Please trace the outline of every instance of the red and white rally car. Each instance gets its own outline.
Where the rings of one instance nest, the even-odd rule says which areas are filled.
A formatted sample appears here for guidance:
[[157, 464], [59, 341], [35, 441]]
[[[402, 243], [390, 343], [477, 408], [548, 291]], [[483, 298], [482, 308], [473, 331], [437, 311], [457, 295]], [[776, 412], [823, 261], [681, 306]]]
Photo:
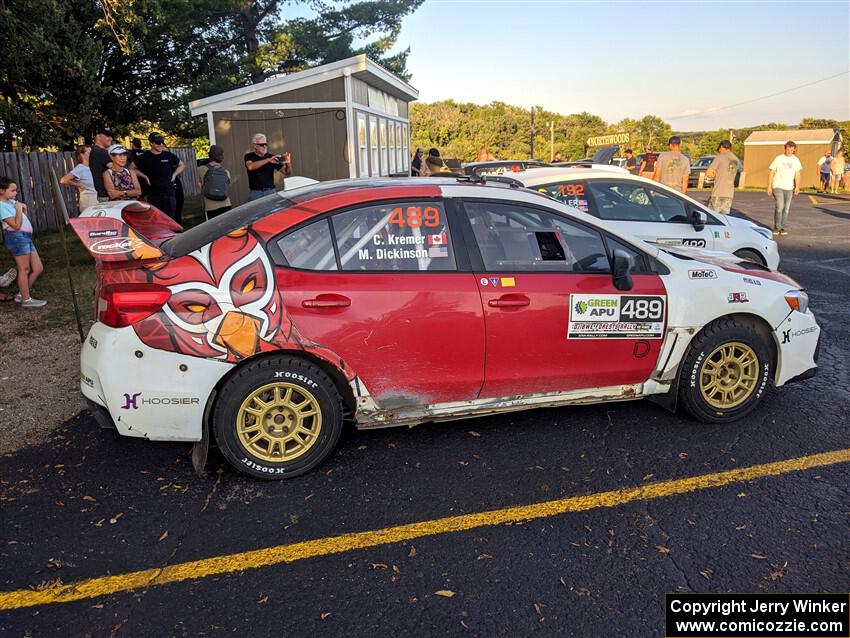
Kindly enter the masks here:
[[125, 435], [171, 441], [208, 441], [212, 435], [225, 456], [238, 469], [255, 477], [282, 478], [305, 473], [331, 454], [347, 417], [361, 428], [407, 425], [536, 407], [651, 398], [674, 410], [678, 405], [704, 422], [734, 421], [754, 409], [768, 388], [814, 375], [820, 334], [805, 293], [791, 278], [752, 262], [682, 246], [653, 246], [538, 193], [505, 185], [474, 184], [461, 179], [326, 182], [272, 195], [240, 207], [185, 232], [155, 208], [136, 202], [100, 203], [71, 224], [98, 264], [97, 317], [81, 353], [81, 388], [98, 420]]

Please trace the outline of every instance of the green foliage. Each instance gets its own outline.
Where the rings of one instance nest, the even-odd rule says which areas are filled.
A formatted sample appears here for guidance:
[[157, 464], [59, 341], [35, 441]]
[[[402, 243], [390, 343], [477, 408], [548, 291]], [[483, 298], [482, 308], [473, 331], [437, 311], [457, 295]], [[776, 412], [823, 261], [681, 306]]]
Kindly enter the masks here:
[[[188, 140], [206, 133], [206, 122], [190, 115], [187, 102], [265, 79], [282, 71], [289, 72], [363, 53], [405, 78], [407, 51], [388, 56], [399, 34], [401, 19], [419, 7], [423, 0], [81, 0], [18, 0], [11, 6], [0, 0], [0, 41], [9, 55], [0, 78], [0, 148], [7, 148], [13, 136], [25, 147], [71, 147], [78, 135], [87, 134], [93, 123], [108, 123], [122, 136], [135, 124], [145, 121], [158, 122], [164, 132]], [[294, 3], [309, 9], [314, 16], [287, 19], [283, 10]]]

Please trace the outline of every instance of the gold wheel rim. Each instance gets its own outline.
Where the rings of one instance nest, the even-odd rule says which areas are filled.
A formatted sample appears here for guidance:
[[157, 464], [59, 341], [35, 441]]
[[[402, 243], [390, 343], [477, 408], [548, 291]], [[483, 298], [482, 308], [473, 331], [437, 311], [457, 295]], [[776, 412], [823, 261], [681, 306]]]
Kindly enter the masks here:
[[728, 410], [740, 405], [750, 397], [758, 385], [759, 361], [755, 352], [749, 345], [739, 342], [729, 342], [718, 347], [707, 357], [700, 370], [700, 389], [703, 399], [712, 407], [721, 410]]
[[240, 442], [247, 451], [263, 461], [276, 464], [293, 461], [305, 455], [317, 443], [322, 427], [322, 414], [318, 401], [312, 393], [300, 386], [285, 382], [268, 383], [255, 390], [241, 403], [236, 420], [236, 431]]

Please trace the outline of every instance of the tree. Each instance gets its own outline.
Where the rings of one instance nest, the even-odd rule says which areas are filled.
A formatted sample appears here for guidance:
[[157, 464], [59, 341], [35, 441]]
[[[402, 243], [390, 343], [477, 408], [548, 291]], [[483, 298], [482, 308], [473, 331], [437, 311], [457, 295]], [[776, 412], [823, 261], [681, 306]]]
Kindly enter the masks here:
[[[189, 139], [206, 131], [206, 123], [189, 115], [188, 101], [263, 80], [270, 76], [363, 53], [405, 77], [407, 50], [391, 55], [403, 17], [418, 8], [424, 0], [287, 0], [53, 0], [17, 0], [13, 12], [0, 0], [0, 39], [7, 51], [16, 51], [16, 62], [0, 81], [0, 142], [5, 148], [13, 135], [27, 147], [68, 146], [94, 122], [108, 123], [122, 133], [136, 122], [151, 121], [170, 133]], [[316, 15], [286, 19], [285, 11], [297, 4]], [[40, 16], [36, 27], [30, 16]]]

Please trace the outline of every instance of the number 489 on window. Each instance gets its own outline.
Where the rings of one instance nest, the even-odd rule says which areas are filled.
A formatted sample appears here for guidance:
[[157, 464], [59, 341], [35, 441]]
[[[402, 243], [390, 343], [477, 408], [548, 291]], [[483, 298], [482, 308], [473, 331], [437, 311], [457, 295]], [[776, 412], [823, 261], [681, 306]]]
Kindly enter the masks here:
[[440, 225], [440, 213], [439, 209], [430, 206], [425, 208], [415, 207], [397, 207], [392, 210], [387, 223], [405, 227], [417, 228], [423, 226], [431, 228], [436, 227]]

